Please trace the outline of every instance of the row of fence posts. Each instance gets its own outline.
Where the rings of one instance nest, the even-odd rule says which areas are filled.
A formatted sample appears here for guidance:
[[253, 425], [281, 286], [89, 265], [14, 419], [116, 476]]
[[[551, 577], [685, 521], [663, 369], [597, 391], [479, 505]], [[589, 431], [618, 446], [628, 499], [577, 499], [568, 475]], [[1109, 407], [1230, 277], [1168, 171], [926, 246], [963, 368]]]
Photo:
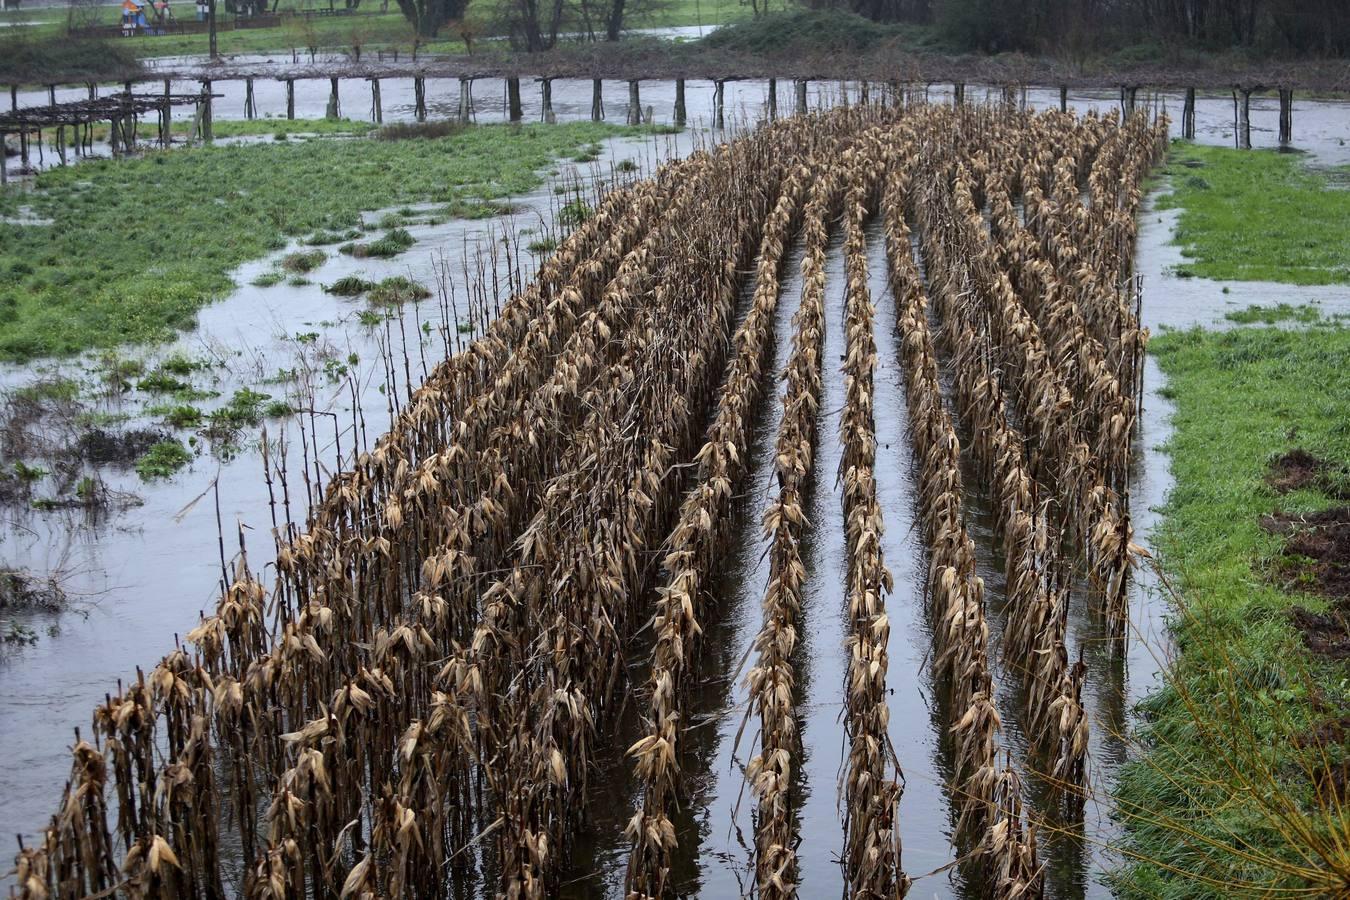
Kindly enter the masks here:
[[[1235, 147], [1251, 149], [1250, 96], [1264, 87], [1233, 87]], [[213, 141], [212, 80], [201, 79], [202, 100], [198, 104], [191, 140]], [[1279, 145], [1283, 148], [1292, 144], [1293, 89], [1279, 88]], [[504, 78], [509, 122], [523, 121], [520, 76]], [[472, 89], [474, 78], [461, 76], [457, 121], [467, 125], [475, 119]], [[638, 125], [651, 121], [641, 104], [640, 79], [629, 79], [628, 125]], [[1181, 122], [1182, 138], [1195, 139], [1196, 88], [1185, 89]], [[114, 155], [135, 143], [134, 125], [128, 134], [126, 123], [110, 120], [110, 141]], [[414, 75], [414, 118], [421, 123], [428, 119], [426, 76]], [[714, 79], [713, 128], [725, 129], [725, 85], [729, 79]], [[678, 77], [675, 81], [674, 124], [679, 127], [687, 125], [686, 79]], [[541, 91], [541, 120], [550, 123], [557, 122], [552, 103], [552, 77], [537, 77]], [[164, 80], [165, 103], [160, 114], [159, 140], [166, 147], [171, 141], [170, 80]], [[371, 89], [370, 121], [383, 124], [380, 77], [367, 76]], [[598, 122], [605, 118], [602, 78], [592, 79], [591, 119]], [[254, 120], [259, 115], [253, 76], [245, 77], [244, 118]], [[325, 116], [334, 119], [342, 117], [338, 76], [330, 76], [330, 90]], [[1140, 85], [1121, 85], [1120, 102], [1122, 115], [1129, 116], [1135, 111]], [[794, 79], [796, 115], [807, 113], [808, 79]], [[287, 119], [295, 119], [295, 78], [284, 78]], [[768, 79], [767, 113], [771, 120], [778, 116], [777, 79]], [[1027, 86], [1004, 87], [1004, 101], [1025, 107]], [[29, 167], [30, 130], [19, 131], [21, 165], [26, 172]], [[954, 82], [951, 101], [957, 105], [965, 104], [965, 82]], [[1059, 86], [1060, 111], [1068, 110], [1068, 85]], [[58, 149], [63, 165], [65, 161], [64, 126], [58, 126]], [[18, 85], [10, 85], [11, 109], [18, 111]], [[868, 82], [861, 81], [858, 99], [867, 103]], [[56, 106], [56, 85], [48, 85], [51, 105]], [[97, 97], [96, 85], [88, 84], [90, 100]], [[0, 179], [7, 179], [4, 165], [0, 165]], [[132, 82], [125, 83], [126, 92], [131, 93]]]

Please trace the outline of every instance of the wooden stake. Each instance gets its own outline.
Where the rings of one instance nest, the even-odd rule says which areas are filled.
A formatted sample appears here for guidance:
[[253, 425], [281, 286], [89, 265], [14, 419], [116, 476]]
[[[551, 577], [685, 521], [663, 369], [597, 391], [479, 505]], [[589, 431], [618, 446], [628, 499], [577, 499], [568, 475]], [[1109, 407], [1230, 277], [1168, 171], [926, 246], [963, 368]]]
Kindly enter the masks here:
[[808, 105], [807, 101], [808, 83], [808, 79], [797, 79], [794, 84], [796, 97], [796, 114], [803, 116], [807, 114]]
[[425, 92], [425, 78], [422, 76], [414, 76], [415, 119], [419, 122], [425, 122], [427, 118], [427, 112]]
[[965, 84], [962, 82], [958, 82], [953, 85], [953, 105], [957, 107], [963, 106], [965, 102]]
[[383, 119], [382, 112], [382, 102], [380, 84], [379, 78], [374, 77], [370, 79], [371, 83], [372, 97], [372, 120], [377, 124], [382, 124]]
[[295, 83], [293, 78], [285, 78], [286, 90], [286, 115], [288, 120], [293, 120], [295, 117]]
[[520, 122], [523, 118], [520, 84], [520, 79], [516, 76], [507, 78], [508, 114], [510, 122]]
[[552, 95], [551, 86], [552, 78], [545, 77], [539, 79], [541, 84], [541, 117], [544, 122], [550, 124], [556, 123], [556, 117], [552, 105]]
[[674, 122], [677, 127], [683, 128], [687, 121], [687, 113], [685, 89], [686, 85], [684, 78], [677, 78], [675, 84]]
[[474, 114], [472, 96], [472, 79], [461, 76], [459, 80], [460, 88], [458, 119], [461, 125], [467, 125], [472, 122]]
[[627, 124], [631, 126], [642, 124], [642, 112], [640, 103], [639, 80], [629, 80], [629, 105], [627, 115]]
[[1292, 145], [1292, 104], [1293, 90], [1288, 88], [1280, 88], [1279, 93], [1280, 110], [1279, 127], [1279, 143], [1282, 148], [1286, 148]]
[[337, 119], [341, 116], [339, 92], [339, 77], [330, 77], [330, 95], [326, 111], [326, 118], [331, 119]]
[[1195, 140], [1195, 117], [1196, 91], [1194, 87], [1188, 87], [1185, 92], [1182, 119], [1182, 138], [1188, 140]]
[[254, 81], [252, 77], [245, 77], [245, 115], [247, 120], [253, 120], [256, 116], [256, 110], [254, 92]]
[[592, 91], [591, 120], [595, 122], [603, 121], [604, 117], [603, 94], [603, 84], [602, 79], [597, 78], [593, 80]]
[[777, 119], [777, 98], [776, 79], [770, 78], [768, 81], [768, 115], [771, 122]]
[[162, 147], [169, 148], [172, 142], [171, 122], [172, 118], [170, 98], [171, 98], [171, 83], [170, 79], [164, 79], [164, 98], [161, 110], [161, 129], [160, 140]]
[[714, 128], [721, 129], [725, 128], [724, 107], [724, 94], [725, 80], [719, 79], [715, 81], [714, 104]]
[[1063, 114], [1068, 112], [1068, 89], [1067, 85], [1061, 85], [1059, 88], [1059, 96], [1060, 110]]
[[203, 79], [202, 84], [201, 123], [201, 132], [202, 140], [206, 143], [213, 143], [213, 112], [212, 81]]

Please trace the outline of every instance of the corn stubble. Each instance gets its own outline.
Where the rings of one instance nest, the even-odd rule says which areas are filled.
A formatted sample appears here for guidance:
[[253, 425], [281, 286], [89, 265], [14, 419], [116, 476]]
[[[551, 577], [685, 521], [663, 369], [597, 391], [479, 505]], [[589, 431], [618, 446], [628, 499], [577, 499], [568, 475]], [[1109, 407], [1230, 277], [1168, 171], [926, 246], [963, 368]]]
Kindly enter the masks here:
[[[877, 216], [883, 222], [928, 560], [926, 613], [933, 625], [932, 667], [953, 759], [950, 788], [959, 849], [980, 871], [990, 897], [1037, 897], [1043, 870], [1021, 764], [1055, 785], [1040, 814], [1080, 815], [1089, 727], [1082, 701], [1086, 665], [1070, 662], [1064, 631], [1076, 570], [1088, 574], [1092, 607], [1123, 644], [1126, 582], [1134, 554], [1128, 512], [1128, 465], [1146, 335], [1126, 290], [1141, 180], [1163, 151], [1166, 125], [987, 109], [899, 108], [874, 99], [850, 108], [777, 122], [610, 192], [467, 348], [441, 362], [396, 410], [390, 431], [330, 480], [302, 526], [290, 521], [292, 488], [282, 467], [275, 584], [264, 586], [241, 548], [215, 610], [147, 675], [140, 672], [94, 711], [91, 740], [76, 739], [67, 791], [40, 844], [19, 849], [16, 897], [442, 897], [469, 883], [509, 899], [554, 896], [566, 870], [571, 837], [586, 826], [598, 748], [634, 698], [642, 719], [627, 754], [642, 791], [629, 821], [626, 893], [636, 899], [674, 896], [673, 860], [698, 848], [671, 817], [687, 795], [681, 756], [704, 624], [716, 611], [715, 573], [747, 479], [750, 423], [762, 403], [783, 265], [794, 240], [805, 248], [773, 459], [775, 493], [763, 521], [770, 571], [747, 680], [756, 747], [744, 773], [754, 799], [754, 888], [762, 898], [797, 895], [801, 748], [795, 663], [807, 570], [800, 547], [811, 526], [803, 509], [819, 439], [839, 439], [847, 558], [841, 857], [848, 897], [902, 897], [911, 885], [901, 860], [902, 774], [889, 740], [888, 623], [875, 416], [873, 380], [879, 356], [863, 226]], [[991, 498], [1008, 573], [1003, 668], [1021, 678], [1023, 730], [1042, 736], [1025, 762], [1001, 752], [985, 593], [962, 508], [972, 490]], [[843, 232], [846, 401], [835, 437], [820, 435], [829, 235]], [[943, 358], [954, 368], [954, 410], [971, 434], [981, 485], [963, 485], [957, 423], [943, 396]], [[737, 309], [743, 276], [755, 285], [746, 309]]]

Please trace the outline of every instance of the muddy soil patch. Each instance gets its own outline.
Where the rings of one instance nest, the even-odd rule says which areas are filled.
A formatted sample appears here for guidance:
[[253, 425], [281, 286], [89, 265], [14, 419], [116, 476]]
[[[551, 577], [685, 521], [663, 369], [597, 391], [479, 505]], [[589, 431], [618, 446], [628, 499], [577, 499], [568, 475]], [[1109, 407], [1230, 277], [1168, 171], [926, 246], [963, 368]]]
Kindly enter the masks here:
[[1293, 577], [1296, 587], [1320, 593], [1343, 602], [1350, 602], [1350, 507], [1342, 506], [1312, 514], [1300, 516], [1278, 512], [1262, 517], [1260, 526], [1269, 533], [1285, 536], [1282, 570]]
[[130, 466], [153, 446], [172, 437], [168, 432], [149, 428], [134, 428], [119, 432], [96, 428], [91, 428], [80, 435], [78, 442], [79, 453], [82, 458], [95, 465], [113, 464], [124, 466]]
[[1345, 487], [1345, 472], [1330, 464], [1326, 461], [1301, 448], [1295, 448], [1271, 461], [1266, 482], [1278, 495], [1308, 487], [1316, 488], [1337, 499], [1348, 499]]

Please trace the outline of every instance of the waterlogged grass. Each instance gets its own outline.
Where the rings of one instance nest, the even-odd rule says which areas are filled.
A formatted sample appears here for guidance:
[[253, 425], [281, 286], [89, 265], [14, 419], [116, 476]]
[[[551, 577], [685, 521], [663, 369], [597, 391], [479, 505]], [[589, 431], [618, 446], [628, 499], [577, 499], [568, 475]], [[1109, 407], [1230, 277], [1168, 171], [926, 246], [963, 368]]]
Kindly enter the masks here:
[[1345, 845], [1326, 841], [1329, 834], [1346, 838], [1343, 802], [1328, 801], [1325, 785], [1345, 762], [1343, 743], [1316, 738], [1322, 728], [1346, 715], [1350, 700], [1345, 664], [1309, 654], [1291, 619], [1292, 606], [1326, 609], [1325, 599], [1292, 591], [1282, 537], [1262, 529], [1260, 519], [1276, 510], [1305, 515], [1343, 503], [1309, 486], [1279, 496], [1265, 479], [1272, 459], [1294, 448], [1302, 448], [1337, 467], [1350, 462], [1350, 330], [1323, 320], [1296, 330], [1258, 326], [1221, 332], [1189, 331], [1163, 334], [1150, 344], [1175, 399], [1174, 434], [1168, 447], [1176, 483], [1168, 499], [1157, 544], [1162, 564], [1183, 605], [1175, 610], [1174, 633], [1180, 654], [1167, 685], [1143, 704], [1150, 723], [1142, 739], [1147, 752], [1127, 767], [1117, 789], [1130, 853], [1142, 858], [1119, 873], [1117, 888], [1126, 896], [1173, 897], [1255, 896], [1267, 889], [1324, 886], [1324, 874], [1350, 864]]
[[1190, 262], [1179, 268], [1178, 274], [1229, 280], [1266, 280], [1308, 285], [1350, 283], [1350, 191], [1333, 189], [1328, 176], [1306, 166], [1297, 156], [1262, 150], [1245, 151], [1180, 143], [1175, 146], [1166, 171], [1171, 177], [1172, 193], [1159, 198], [1158, 207], [1182, 209], [1175, 238]]
[[[162, 340], [194, 324], [196, 311], [234, 288], [227, 274], [241, 263], [280, 249], [293, 239], [358, 228], [362, 211], [430, 202], [454, 208], [497, 201], [535, 189], [549, 164], [599, 140], [637, 130], [586, 121], [561, 125], [481, 126], [436, 139], [399, 141], [333, 140], [204, 147], [153, 153], [143, 159], [94, 161], [43, 173], [32, 191], [0, 191], [0, 359], [19, 361], [126, 343]], [[51, 225], [9, 225], [23, 205]]]
[[142, 479], [147, 481], [169, 477], [191, 461], [192, 453], [178, 440], [166, 440], [155, 444], [137, 460], [135, 467], [138, 474]]

